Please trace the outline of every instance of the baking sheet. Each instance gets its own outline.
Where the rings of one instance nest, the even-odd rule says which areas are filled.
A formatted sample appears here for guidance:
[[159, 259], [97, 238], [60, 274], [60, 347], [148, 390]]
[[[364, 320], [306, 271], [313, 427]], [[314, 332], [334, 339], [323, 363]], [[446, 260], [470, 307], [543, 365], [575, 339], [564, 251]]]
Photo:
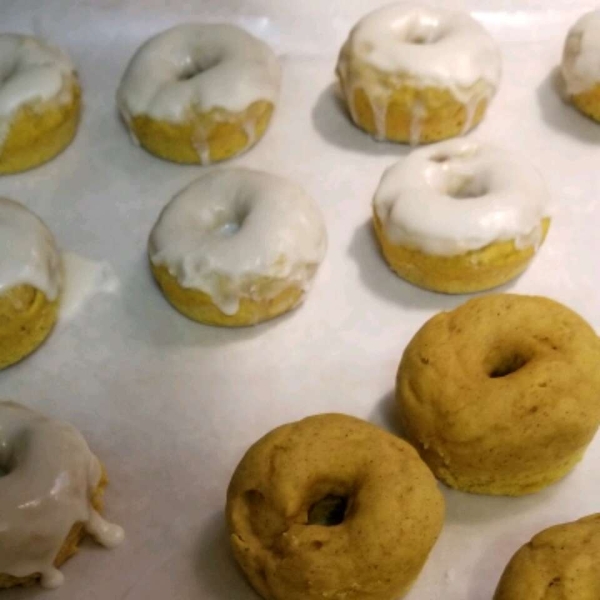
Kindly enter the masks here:
[[[161, 599], [250, 600], [255, 598], [231, 560], [223, 521], [224, 491], [243, 450], [272, 427], [316, 412], [339, 411], [362, 417], [390, 429], [394, 376], [402, 350], [419, 326], [435, 312], [461, 304], [465, 297], [448, 297], [418, 290], [392, 275], [378, 254], [369, 229], [370, 199], [384, 168], [407, 153], [407, 148], [373, 141], [349, 123], [334, 99], [332, 85], [337, 51], [355, 20], [383, 2], [359, 0], [285, 2], [274, 0], [125, 0], [0, 0], [1, 30], [41, 34], [66, 48], [78, 66], [84, 90], [85, 110], [77, 139], [59, 158], [34, 171], [0, 179], [0, 194], [20, 200], [43, 217], [64, 249], [110, 265], [119, 281], [90, 299], [81, 312], [60, 325], [41, 351], [0, 375], [0, 397], [14, 399], [76, 424], [106, 465], [112, 481], [106, 495], [106, 514], [126, 528], [127, 541], [112, 552], [86, 543], [83, 552], [64, 566], [65, 585], [52, 593], [35, 588], [2, 593], [4, 600], [36, 598], [146, 600]], [[283, 94], [268, 134], [251, 152], [226, 164], [270, 170], [301, 182], [322, 206], [331, 240], [327, 256], [306, 304], [293, 314], [251, 329], [225, 330], [193, 324], [170, 308], [152, 283], [145, 259], [145, 239], [161, 208], [175, 192], [208, 169], [162, 162], [132, 145], [114, 110], [114, 94], [122, 72], [133, 51], [150, 35], [184, 20], [231, 21], [272, 43], [284, 65]], [[560, 102], [551, 83], [567, 29], [591, 2], [474, 0], [442, 4], [473, 11], [501, 43], [504, 65], [503, 83], [483, 124], [470, 136], [518, 150], [543, 172], [555, 202], [555, 217], [546, 244], [525, 274], [503, 290], [546, 295], [568, 304], [600, 329], [598, 255], [600, 128]], [[512, 499], [471, 496], [446, 490], [447, 518], [443, 533], [408, 600], [483, 600], [490, 598], [506, 561], [519, 546], [543, 527], [598, 511], [600, 444], [598, 437], [579, 466], [564, 481], [534, 496]]]

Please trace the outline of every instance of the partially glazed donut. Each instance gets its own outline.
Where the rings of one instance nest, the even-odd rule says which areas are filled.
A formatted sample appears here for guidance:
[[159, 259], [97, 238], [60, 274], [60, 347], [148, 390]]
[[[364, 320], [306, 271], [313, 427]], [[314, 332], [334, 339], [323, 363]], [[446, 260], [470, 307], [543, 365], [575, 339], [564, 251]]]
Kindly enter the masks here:
[[53, 235], [41, 220], [24, 206], [14, 201], [0, 197], [0, 369], [17, 362], [35, 350], [49, 335], [58, 317], [60, 296], [62, 285], [62, 260]]
[[600, 340], [590, 325], [570, 309], [548, 298], [505, 294], [474, 298], [454, 310], [436, 315], [419, 330], [405, 350], [398, 370], [396, 394], [404, 427], [409, 438], [419, 449], [425, 461], [439, 478], [451, 487], [474, 493], [506, 495], [520, 495], [534, 492], [558, 480], [568, 473], [582, 457], [600, 424]]
[[226, 510], [234, 555], [253, 587], [267, 600], [364, 600], [395, 600], [406, 592], [420, 571], [442, 527], [444, 503], [434, 479], [413, 448], [402, 440], [359, 419], [339, 414], [316, 415], [278, 428], [258, 441], [249, 449], [236, 469], [228, 489]]
[[600, 597], [600, 512], [572, 522], [551, 527], [537, 534], [512, 557], [501, 578], [493, 600], [595, 600]]
[[543, 180], [533, 167], [512, 153], [490, 145], [468, 140], [456, 139], [416, 150], [386, 170], [373, 198], [374, 227], [385, 259], [399, 276], [418, 286], [435, 291], [449, 293], [468, 293], [492, 288], [508, 281], [523, 272], [544, 240], [550, 224], [549, 211], [549, 195]]
[[79, 120], [81, 91], [73, 64], [67, 56], [59, 49], [31, 36], [4, 33], [0, 35], [0, 174], [26, 170], [48, 161], [69, 145], [75, 135]]
[[175, 196], [163, 210], [150, 235], [148, 249], [152, 270], [159, 285], [167, 298], [180, 312], [193, 319], [204, 323], [231, 326], [249, 325], [272, 318], [292, 309], [302, 301], [325, 254], [327, 237], [324, 221], [318, 206], [300, 187], [282, 178], [262, 172], [239, 168], [214, 171], [201, 177]]
[[80, 433], [70, 425], [50, 419], [32, 410], [11, 402], [0, 402], [0, 588], [33, 583], [39, 579], [42, 586], [50, 588], [60, 586], [64, 578], [57, 567], [76, 552], [78, 544], [86, 534], [92, 535], [97, 542], [109, 547], [118, 545], [123, 539], [122, 529], [105, 521], [99, 514], [107, 479], [101, 464], [92, 453]]
[[561, 69], [567, 95], [571, 101], [581, 112], [600, 122], [600, 9], [585, 14], [572, 26], [568, 33], [564, 47]]
[[177, 162], [207, 164], [229, 158], [251, 147], [262, 137], [269, 122], [278, 96], [281, 76], [279, 63], [273, 51], [263, 42], [238, 27], [225, 24], [185, 24], [174, 27], [151, 38], [136, 53], [127, 67], [117, 93], [117, 102], [122, 115], [134, 139], [150, 152], [160, 157]]
[[481, 121], [498, 85], [500, 77], [500, 55], [495, 43], [483, 27], [466, 13], [405, 3], [399, 3], [382, 7], [365, 16], [355, 25], [341, 50], [337, 66], [337, 72], [350, 115], [355, 124], [378, 138], [414, 144], [437, 141], [467, 132]]

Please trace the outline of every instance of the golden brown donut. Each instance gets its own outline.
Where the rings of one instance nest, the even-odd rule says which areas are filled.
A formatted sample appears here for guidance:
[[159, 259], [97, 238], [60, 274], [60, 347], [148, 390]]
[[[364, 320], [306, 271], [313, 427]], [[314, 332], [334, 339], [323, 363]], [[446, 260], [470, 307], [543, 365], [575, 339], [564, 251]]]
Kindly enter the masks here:
[[414, 449], [404, 441], [364, 421], [342, 414], [321, 414], [277, 428], [262, 438], [249, 449], [235, 471], [228, 490], [226, 512], [234, 555], [254, 589], [268, 600], [390, 600], [403, 596], [418, 575], [441, 530], [445, 505], [433, 477]]
[[520, 495], [534, 492], [563, 477], [582, 457], [600, 422], [600, 340], [591, 327], [575, 312], [548, 298], [507, 294], [498, 294], [473, 299], [453, 310], [435, 315], [417, 332], [404, 352], [397, 375], [397, 400], [406, 432], [436, 476], [451, 487], [474, 493], [506, 495]]
[[600, 512], [576, 521], [551, 527], [534, 536], [532, 540], [519, 549], [507, 566], [501, 578], [493, 600], [598, 600], [600, 596]]

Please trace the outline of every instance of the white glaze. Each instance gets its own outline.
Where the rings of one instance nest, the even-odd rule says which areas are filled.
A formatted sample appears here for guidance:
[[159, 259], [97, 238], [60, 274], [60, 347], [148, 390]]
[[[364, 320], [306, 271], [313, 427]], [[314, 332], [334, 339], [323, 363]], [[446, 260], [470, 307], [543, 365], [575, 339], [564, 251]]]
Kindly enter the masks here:
[[31, 36], [4, 33], [0, 35], [0, 148], [7, 134], [13, 114], [24, 105], [54, 100], [62, 104], [72, 101], [72, 88], [71, 84], [75, 77], [74, 66], [68, 57], [59, 49]]
[[[496, 90], [500, 80], [501, 64], [499, 51], [493, 39], [481, 25], [466, 13], [437, 8], [430, 8], [409, 3], [400, 3], [382, 7], [363, 17], [351, 31], [340, 53], [337, 68], [352, 115], [355, 121], [354, 91], [359, 86], [365, 91], [375, 115], [376, 137], [385, 138], [385, 121], [387, 108], [392, 91], [401, 85], [408, 85], [419, 89], [432, 87], [450, 91], [456, 99], [467, 106], [467, 120], [463, 129], [470, 129], [477, 104], [483, 101], [489, 102]], [[411, 144], [419, 143], [420, 115], [413, 115], [411, 126]], [[392, 78], [392, 84], [382, 82], [379, 73]], [[373, 68], [376, 72], [369, 73], [364, 67]], [[416, 38], [421, 43], [413, 43]]]
[[[162, 212], [149, 238], [149, 256], [154, 265], [164, 265], [183, 287], [198, 289], [208, 294], [223, 313], [231, 315], [238, 311], [240, 298], [249, 297], [258, 300], [274, 296], [292, 285], [307, 291], [317, 268], [325, 255], [327, 235], [322, 215], [314, 201], [298, 186], [282, 178], [262, 172], [239, 168], [214, 171], [198, 179], [174, 197]], [[271, 282], [267, 289], [256, 290], [257, 278], [269, 278]]]
[[52, 564], [74, 524], [83, 522], [85, 530], [101, 544], [112, 548], [124, 539], [123, 529], [105, 521], [92, 507], [90, 499], [101, 478], [101, 464], [91, 452], [81, 434], [71, 425], [53, 420], [27, 408], [11, 402], [0, 402], [0, 466], [8, 473], [0, 478], [0, 573], [20, 577], [40, 573], [42, 587], [57, 587], [63, 582], [63, 576]]
[[50, 302], [58, 297], [61, 287], [62, 279], [60, 255], [52, 234], [41, 220], [24, 206], [9, 199], [0, 197], [0, 293], [18, 285], [28, 284], [45, 293]]
[[105, 261], [95, 261], [71, 252], [66, 252], [61, 255], [64, 268], [64, 286], [61, 296], [61, 306], [60, 317], [61, 321], [68, 321], [78, 315], [92, 297], [98, 294], [116, 294], [120, 287], [120, 282], [111, 264]]
[[184, 121], [191, 109], [202, 112], [219, 107], [236, 113], [244, 110], [255, 101], [264, 100], [275, 102], [279, 93], [281, 70], [276, 56], [266, 44], [238, 27], [226, 24], [186, 24], [177, 26], [155, 36], [139, 48], [128, 65], [117, 92], [117, 103], [126, 121], [135, 116], [144, 114], [156, 119], [178, 122]]
[[569, 30], [565, 43], [561, 70], [568, 95], [578, 94], [591, 89], [600, 83], [600, 9], [584, 14]]
[[465, 140], [456, 139], [412, 151], [406, 158], [388, 168], [382, 178], [373, 200], [374, 209], [392, 243], [415, 248], [432, 255], [455, 255], [478, 249], [497, 241], [514, 240], [518, 248], [537, 246], [541, 241], [541, 220], [548, 215], [549, 196], [541, 176], [525, 160], [493, 146]]

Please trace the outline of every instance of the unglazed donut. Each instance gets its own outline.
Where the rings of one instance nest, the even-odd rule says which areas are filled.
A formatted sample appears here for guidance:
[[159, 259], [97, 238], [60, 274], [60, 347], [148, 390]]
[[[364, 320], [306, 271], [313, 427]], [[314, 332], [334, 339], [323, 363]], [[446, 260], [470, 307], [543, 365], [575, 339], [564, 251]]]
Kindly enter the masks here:
[[0, 174], [12, 173], [26, 170], [39, 165], [53, 158], [70, 144], [76, 132], [80, 113], [80, 88], [73, 64], [67, 56], [59, 49], [31, 36], [4, 33], [0, 35]]
[[175, 308], [190, 318], [207, 324], [233, 326], [250, 325], [279, 315], [292, 309], [302, 301], [325, 254], [327, 235], [320, 209], [301, 188], [282, 178], [258, 171], [237, 168], [214, 171], [201, 177], [175, 196], [162, 212], [150, 235], [148, 248], [152, 271], [162, 291]]
[[597, 600], [600, 596], [600, 512], [572, 522], [551, 527], [536, 535], [515, 554], [504, 571], [493, 600]]
[[600, 9], [584, 14], [569, 31], [564, 46], [561, 69], [567, 95], [572, 103], [583, 113], [600, 122]]
[[31, 584], [39, 580], [42, 586], [52, 588], [61, 585], [64, 579], [58, 567], [77, 551], [78, 544], [86, 534], [93, 536], [98, 543], [111, 548], [117, 545], [123, 540], [123, 529], [105, 521], [99, 514], [107, 478], [101, 463], [92, 453], [80, 433], [70, 425], [50, 419], [32, 410], [12, 402], [0, 402], [0, 588]]
[[444, 502], [433, 477], [411, 446], [402, 440], [364, 421], [340, 414], [326, 414], [315, 416], [277, 428], [258, 441], [249, 449], [236, 469], [228, 489], [226, 510], [234, 556], [255, 590], [267, 600], [393, 600], [403, 596], [418, 575], [441, 530], [444, 512]]
[[183, 24], [170, 29], [148, 40], [134, 55], [125, 72], [117, 93], [117, 104], [134, 140], [151, 153], [174, 162], [207, 164], [229, 158], [251, 147], [262, 137], [270, 120], [279, 91], [281, 74], [277, 57], [267, 45], [243, 30], [228, 24]]
[[336, 70], [350, 115], [354, 123], [377, 138], [414, 144], [431, 142], [466, 133], [481, 121], [500, 81], [500, 55], [495, 43], [483, 27], [466, 13], [401, 3], [384, 6], [367, 15], [354, 26], [340, 52]]
[[53, 235], [39, 218], [20, 203], [0, 197], [0, 369], [17, 362], [35, 350], [49, 335], [58, 317], [60, 295], [62, 284], [62, 262]]
[[386, 170], [373, 199], [374, 228], [386, 261], [399, 276], [416, 285], [434, 291], [449, 293], [465, 293], [486, 290], [506, 282], [523, 272], [545, 238], [550, 222], [548, 214], [549, 195], [540, 175], [524, 161], [498, 148], [469, 140], [458, 139], [419, 149]]
[[543, 297], [501, 294], [474, 298], [453, 311], [437, 314], [419, 330], [405, 350], [398, 370], [396, 394], [405, 431], [438, 478], [453, 488], [480, 494], [519, 495], [535, 492], [565, 476], [582, 457], [600, 422], [600, 338], [581, 317], [561, 304]]

